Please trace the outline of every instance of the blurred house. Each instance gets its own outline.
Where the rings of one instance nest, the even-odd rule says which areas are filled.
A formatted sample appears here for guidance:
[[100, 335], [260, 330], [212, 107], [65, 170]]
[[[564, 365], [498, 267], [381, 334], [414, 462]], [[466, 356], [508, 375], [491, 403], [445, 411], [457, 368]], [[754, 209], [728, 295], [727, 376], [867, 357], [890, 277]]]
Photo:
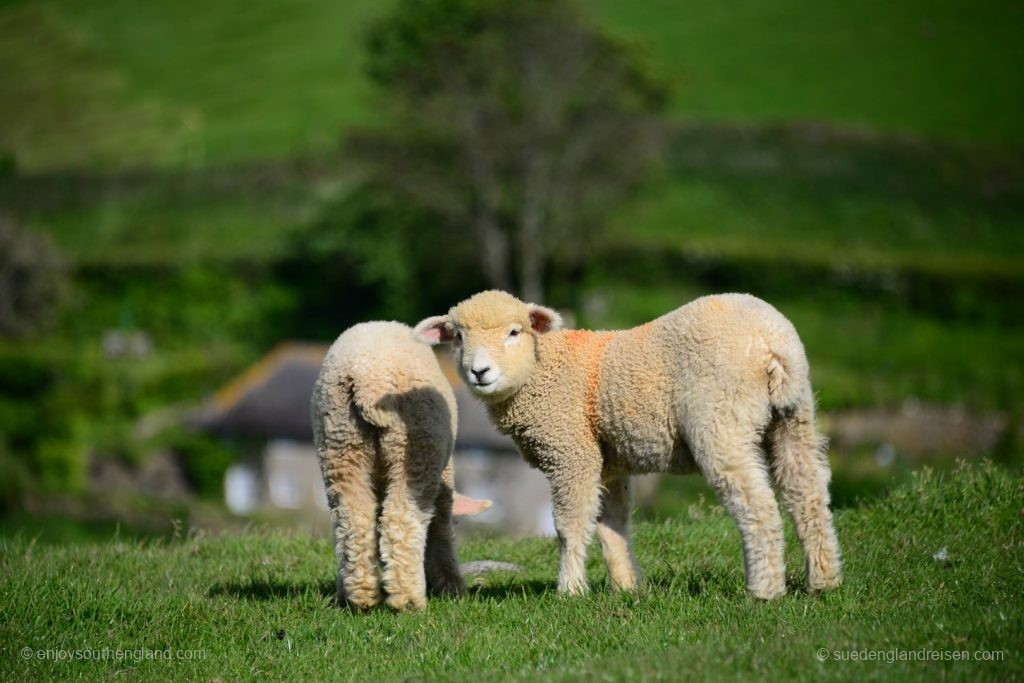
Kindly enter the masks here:
[[[294, 510], [326, 515], [327, 506], [320, 469], [313, 445], [309, 409], [310, 397], [327, 345], [283, 342], [214, 395], [192, 421], [193, 425], [212, 434], [255, 442], [257, 446], [253, 453], [233, 464], [225, 474], [224, 488], [225, 504], [235, 514], [246, 515], [261, 509]], [[456, 484], [467, 495], [494, 500], [493, 508], [461, 525], [465, 527], [487, 526], [503, 533], [521, 534], [553, 534], [548, 486], [543, 476], [525, 464], [512, 441], [495, 430], [480, 402], [464, 387], [447, 355], [437, 356], [455, 392], [458, 410], [458, 432], [455, 451]]]

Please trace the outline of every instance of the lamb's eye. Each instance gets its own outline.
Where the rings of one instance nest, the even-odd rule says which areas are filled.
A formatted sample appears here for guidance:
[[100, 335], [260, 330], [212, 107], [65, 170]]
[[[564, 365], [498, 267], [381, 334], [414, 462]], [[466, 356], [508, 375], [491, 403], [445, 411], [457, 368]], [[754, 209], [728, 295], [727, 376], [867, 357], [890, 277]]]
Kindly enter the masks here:
[[454, 334], [454, 339], [455, 343], [460, 344], [461, 344], [462, 340], [462, 336], [461, 332], [457, 331]]
[[508, 336], [511, 337], [515, 337], [519, 336], [520, 332], [520, 330], [516, 328], [515, 328], [510, 331]]

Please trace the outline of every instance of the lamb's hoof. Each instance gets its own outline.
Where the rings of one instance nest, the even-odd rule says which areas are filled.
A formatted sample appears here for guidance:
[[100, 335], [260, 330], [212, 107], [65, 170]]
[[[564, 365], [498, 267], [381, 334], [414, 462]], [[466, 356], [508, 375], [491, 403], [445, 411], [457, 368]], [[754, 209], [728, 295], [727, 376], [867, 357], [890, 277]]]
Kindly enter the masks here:
[[365, 612], [379, 605], [382, 601], [380, 596], [374, 596], [346, 597], [340, 594], [337, 598], [340, 607], [346, 607], [357, 612]]
[[836, 589], [842, 585], [842, 578], [841, 574], [836, 574], [828, 577], [816, 577], [808, 582], [808, 592], [812, 594], [817, 595], [827, 591]]
[[752, 596], [757, 599], [767, 601], [773, 600], [781, 597], [786, 594], [786, 589], [784, 585], [780, 587], [771, 587], [749, 588], [749, 591]]
[[564, 584], [560, 583], [558, 587], [558, 594], [570, 596], [582, 596], [587, 594], [589, 590], [588, 584], [584, 581], [579, 582], [567, 583]]
[[439, 580], [432, 586], [431, 591], [434, 595], [449, 597], [458, 597], [466, 594], [467, 588], [464, 580], [460, 577], [449, 577]]
[[386, 602], [389, 607], [399, 612], [420, 610], [426, 608], [426, 600], [425, 596], [399, 595], [389, 596]]
[[643, 577], [638, 572], [634, 574], [626, 576], [622, 576], [617, 580], [613, 578], [609, 578], [609, 582], [611, 590], [617, 592], [634, 592], [640, 589], [643, 584]]

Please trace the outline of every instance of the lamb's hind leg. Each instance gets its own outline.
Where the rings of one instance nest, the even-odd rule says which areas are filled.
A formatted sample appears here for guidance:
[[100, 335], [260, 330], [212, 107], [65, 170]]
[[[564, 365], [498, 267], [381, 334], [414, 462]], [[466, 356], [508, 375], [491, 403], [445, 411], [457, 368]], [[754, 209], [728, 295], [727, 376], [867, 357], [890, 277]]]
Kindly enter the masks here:
[[785, 594], [784, 541], [782, 518], [771, 487], [762, 452], [756, 444], [739, 436], [740, 431], [719, 428], [716, 436], [709, 438], [691, 437], [691, 449], [705, 477], [715, 490], [738, 526], [742, 537], [747, 588], [756, 598], [771, 599]]
[[454, 493], [452, 468], [450, 460], [442, 476], [442, 481], [435, 499], [435, 512], [428, 529], [425, 556], [425, 570], [428, 587], [433, 593], [452, 596], [465, 594], [466, 586], [460, 570], [457, 558], [452, 520], [453, 495]]
[[383, 567], [382, 579], [388, 605], [397, 610], [422, 609], [426, 605], [425, 550], [428, 528], [432, 519], [438, 483], [415, 469], [415, 459], [409, 457], [408, 446], [411, 440], [402, 428], [396, 426], [388, 429], [380, 438], [381, 447], [388, 465], [385, 491], [380, 519], [380, 556]]
[[838, 586], [842, 582], [840, 551], [829, 506], [830, 500], [828, 488], [830, 473], [825, 452], [826, 440], [815, 432], [812, 408], [803, 407], [793, 416], [779, 419], [768, 432], [773, 478], [782, 496], [783, 501], [792, 518], [806, 555], [808, 589], [813, 592]]
[[622, 476], [607, 481], [601, 501], [601, 511], [597, 524], [597, 531], [610, 580], [614, 589], [631, 590], [639, 586], [641, 579], [641, 573], [632, 553], [631, 545], [629, 476]]
[[347, 444], [344, 448], [339, 447], [331, 458], [326, 459], [324, 468], [328, 485], [327, 492], [333, 529], [337, 567], [336, 587], [338, 603], [358, 609], [367, 609], [381, 603], [380, 581], [377, 570], [377, 548], [376, 525], [377, 502], [374, 487], [374, 469], [376, 457], [372, 442]]

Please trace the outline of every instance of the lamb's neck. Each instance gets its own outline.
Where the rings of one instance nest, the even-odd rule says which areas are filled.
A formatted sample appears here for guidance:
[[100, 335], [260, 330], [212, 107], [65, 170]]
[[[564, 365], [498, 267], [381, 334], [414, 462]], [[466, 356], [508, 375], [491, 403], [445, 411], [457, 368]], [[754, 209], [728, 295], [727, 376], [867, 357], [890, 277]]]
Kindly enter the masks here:
[[486, 407], [493, 422], [502, 433], [513, 436], [522, 432], [530, 422], [529, 415], [530, 408], [529, 389], [529, 382], [511, 396], [500, 401], [485, 403]]
[[548, 333], [539, 339], [535, 365], [526, 383], [512, 396], [487, 406], [493, 422], [505, 434], [514, 436], [523, 433], [532, 426], [546, 421], [546, 417], [555, 396], [565, 391], [565, 379], [574, 372], [572, 367], [573, 355], [567, 345], [566, 332]]

